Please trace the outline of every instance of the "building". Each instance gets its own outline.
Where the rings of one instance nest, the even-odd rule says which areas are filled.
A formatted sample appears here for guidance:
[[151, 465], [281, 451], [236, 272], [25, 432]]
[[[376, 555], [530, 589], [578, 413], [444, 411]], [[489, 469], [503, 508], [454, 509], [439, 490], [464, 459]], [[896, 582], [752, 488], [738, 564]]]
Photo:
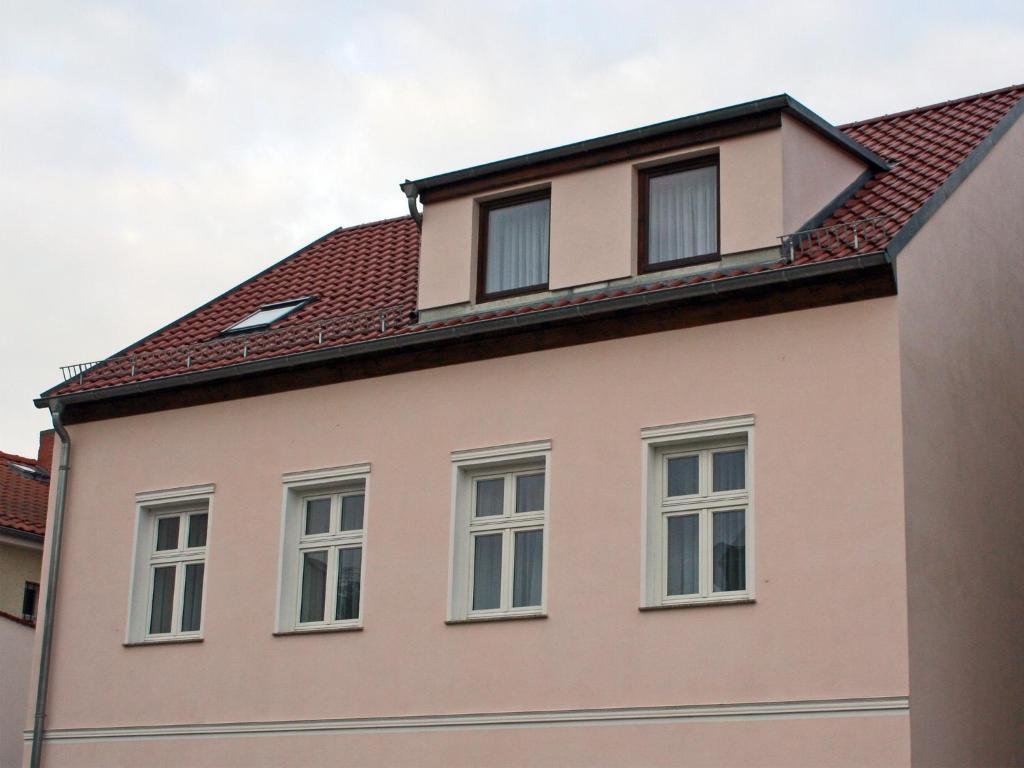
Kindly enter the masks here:
[[0, 768], [21, 765], [22, 734], [31, 668], [35, 621], [37, 609], [54, 435], [52, 430], [41, 432], [38, 456], [33, 458], [0, 452], [0, 693]]
[[67, 379], [41, 396], [74, 459], [54, 500], [50, 526], [64, 525], [52, 626], [47, 615], [40, 650], [48, 680], [33, 752], [46, 766], [177, 765], [493, 765], [1007, 765], [1024, 763], [1021, 580], [1024, 289], [1024, 86], [835, 127], [785, 95], [403, 184], [411, 216], [336, 230], [104, 362], [67, 368]]

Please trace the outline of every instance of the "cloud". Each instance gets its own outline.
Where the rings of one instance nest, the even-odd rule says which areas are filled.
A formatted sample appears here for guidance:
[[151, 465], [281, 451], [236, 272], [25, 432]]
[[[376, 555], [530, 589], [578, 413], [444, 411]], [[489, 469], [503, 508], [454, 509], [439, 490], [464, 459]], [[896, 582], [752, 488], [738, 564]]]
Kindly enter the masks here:
[[404, 214], [401, 181], [785, 91], [836, 123], [997, 87], [1019, 80], [1019, 51], [1024, 49], [1024, 12], [1015, 4], [934, 4], [924, 18], [912, 5], [778, 2], [666, 3], [399, 3], [276, 2], [192, 4], [9, 2], [0, 13], [0, 318], [6, 331], [0, 339], [0, 449], [30, 452], [46, 418], [33, 410], [30, 399], [55, 381], [58, 363], [103, 358], [335, 227]]

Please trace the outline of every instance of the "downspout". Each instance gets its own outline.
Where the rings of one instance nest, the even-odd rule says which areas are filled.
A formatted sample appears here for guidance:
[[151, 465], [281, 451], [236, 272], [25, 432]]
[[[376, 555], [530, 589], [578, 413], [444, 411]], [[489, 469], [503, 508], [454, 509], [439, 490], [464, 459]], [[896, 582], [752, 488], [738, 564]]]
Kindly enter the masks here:
[[54, 611], [59, 575], [63, 525], [66, 501], [67, 477], [70, 467], [70, 439], [62, 421], [62, 406], [59, 401], [51, 401], [50, 409], [53, 426], [61, 441], [61, 447], [52, 525], [49, 538], [49, 561], [41, 643], [41, 651], [38, 676], [30, 764], [30, 768], [39, 768], [41, 763], [42, 743], [46, 710], [46, 700], [49, 678], [54, 618]]
[[419, 192], [414, 182], [407, 181], [400, 186], [407, 196], [407, 201], [410, 214], [419, 229], [422, 229], [422, 213], [419, 209], [416, 202]]

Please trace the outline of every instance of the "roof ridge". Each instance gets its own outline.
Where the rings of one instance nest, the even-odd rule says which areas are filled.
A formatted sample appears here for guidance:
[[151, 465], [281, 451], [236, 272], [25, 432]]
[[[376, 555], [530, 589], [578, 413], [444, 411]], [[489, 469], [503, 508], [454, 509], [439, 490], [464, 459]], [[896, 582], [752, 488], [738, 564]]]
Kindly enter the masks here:
[[1015, 90], [1024, 90], [1024, 83], [1019, 83], [996, 89], [921, 106], [909, 109], [853, 121], [835, 126], [840, 130], [845, 130], [876, 122], [903, 117], [944, 107], [963, 103], [977, 99], [986, 98], [1011, 92]]

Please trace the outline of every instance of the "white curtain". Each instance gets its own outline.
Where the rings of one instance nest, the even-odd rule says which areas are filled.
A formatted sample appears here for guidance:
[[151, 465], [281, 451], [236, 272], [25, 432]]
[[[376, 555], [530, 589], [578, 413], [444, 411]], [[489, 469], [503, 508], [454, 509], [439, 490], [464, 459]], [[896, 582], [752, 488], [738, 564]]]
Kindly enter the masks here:
[[542, 563], [543, 553], [543, 530], [531, 530], [515, 533], [515, 552], [513, 588], [513, 607], [537, 606], [541, 604]]
[[648, 199], [648, 263], [653, 264], [717, 252], [717, 167], [710, 166], [651, 178]]
[[338, 550], [338, 577], [335, 616], [335, 620], [354, 619], [359, 617], [359, 603], [361, 583], [361, 547], [349, 547]]
[[745, 589], [745, 512], [741, 510], [714, 513], [714, 524], [713, 579], [714, 591], [731, 591]]
[[489, 214], [487, 232], [486, 293], [492, 293], [548, 283], [548, 264], [550, 199], [544, 199], [491, 210]]
[[668, 517], [667, 570], [667, 595], [680, 595], [693, 594], [699, 592], [699, 517], [695, 514]]
[[474, 562], [473, 601], [472, 606], [474, 610], [500, 608], [502, 541], [503, 533], [476, 536], [474, 540]]

